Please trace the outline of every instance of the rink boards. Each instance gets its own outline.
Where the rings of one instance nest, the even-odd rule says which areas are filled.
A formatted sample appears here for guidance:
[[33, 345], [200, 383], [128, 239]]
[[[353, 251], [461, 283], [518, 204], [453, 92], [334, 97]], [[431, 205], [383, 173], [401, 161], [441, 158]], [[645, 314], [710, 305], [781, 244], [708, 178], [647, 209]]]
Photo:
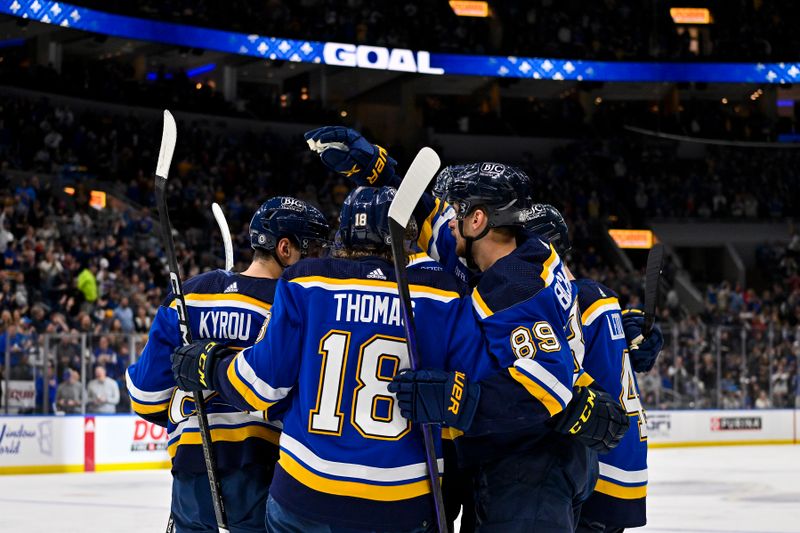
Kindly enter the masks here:
[[[97, 415], [91, 416], [69, 415], [65, 416], [0, 416], [0, 474], [50, 473], [119, 470], [134, 470], [169, 467], [169, 458], [166, 451], [167, 434], [165, 429], [144, 421], [133, 415]], [[648, 440], [651, 447], [710, 446], [756, 444], [797, 444], [800, 413], [790, 409], [760, 410], [648, 411]]]

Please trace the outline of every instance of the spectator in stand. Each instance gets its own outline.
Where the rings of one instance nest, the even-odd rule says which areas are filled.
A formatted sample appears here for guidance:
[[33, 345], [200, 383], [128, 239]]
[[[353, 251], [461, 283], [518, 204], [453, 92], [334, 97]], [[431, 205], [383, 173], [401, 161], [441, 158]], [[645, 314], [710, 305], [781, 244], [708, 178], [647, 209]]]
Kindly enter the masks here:
[[123, 373], [119, 366], [126, 367], [128, 362], [126, 361], [120, 361], [117, 350], [112, 346], [108, 336], [101, 336], [98, 342], [98, 345], [93, 354], [93, 363], [104, 368], [104, 372], [108, 373], [113, 379]]
[[[57, 389], [57, 383], [55, 375], [55, 369], [52, 362], [48, 362], [45, 376], [39, 375], [35, 381], [36, 393], [35, 406], [46, 412], [51, 413], [55, 410], [55, 406]], [[44, 393], [45, 387], [47, 390], [47, 399], [44, 398]], [[46, 400], [47, 406], [43, 405]]]
[[58, 410], [68, 414], [80, 413], [82, 408], [82, 402], [84, 390], [80, 382], [80, 375], [76, 370], [68, 369], [64, 371], [62, 383], [58, 387], [56, 393], [56, 406]]
[[97, 365], [94, 371], [95, 379], [91, 380], [87, 385], [88, 395], [88, 408], [90, 412], [99, 413], [116, 413], [116, 407], [120, 400], [119, 384], [114, 380], [107, 377], [106, 370], [102, 365]]
[[85, 302], [89, 305], [89, 309], [97, 301], [98, 295], [97, 280], [95, 276], [97, 269], [93, 262], [90, 262], [83, 267], [76, 278], [76, 285], [78, 289], [82, 294]]
[[120, 301], [119, 305], [114, 309], [113, 316], [120, 321], [120, 325], [123, 332], [128, 333], [133, 332], [135, 327], [134, 322], [134, 314], [129, 301], [129, 297], [123, 297]]

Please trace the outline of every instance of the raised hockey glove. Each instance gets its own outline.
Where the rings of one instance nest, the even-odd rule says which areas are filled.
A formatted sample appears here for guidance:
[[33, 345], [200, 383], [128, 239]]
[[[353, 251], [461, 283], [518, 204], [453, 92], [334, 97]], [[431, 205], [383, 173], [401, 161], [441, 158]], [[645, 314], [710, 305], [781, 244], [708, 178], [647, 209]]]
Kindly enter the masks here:
[[480, 395], [480, 387], [476, 384], [468, 382], [464, 373], [429, 369], [415, 371], [405, 370], [397, 374], [389, 385], [389, 391], [396, 395], [402, 416], [414, 422], [421, 423], [442, 424], [464, 431], [468, 430], [476, 411]]
[[380, 146], [369, 143], [358, 131], [341, 126], [327, 126], [306, 132], [304, 136], [310, 149], [320, 154], [323, 163], [333, 171], [350, 179], [355, 185], [377, 187], [390, 184], [397, 162], [387, 154], [386, 150]]
[[235, 353], [235, 351], [213, 341], [199, 340], [175, 350], [171, 355], [172, 369], [175, 381], [181, 390], [193, 392], [207, 390], [213, 390], [213, 384], [214, 372], [220, 359]]
[[561, 433], [572, 435], [588, 447], [600, 453], [607, 453], [618, 445], [627, 431], [630, 424], [628, 416], [616, 400], [606, 392], [586, 387], [579, 387], [573, 390], [573, 397], [563, 412], [559, 414], [554, 429]]
[[647, 372], [652, 369], [663, 346], [664, 342], [662, 331], [658, 325], [654, 324], [647, 338], [643, 336], [642, 331], [645, 321], [643, 312], [636, 309], [622, 311], [623, 327], [628, 345], [631, 365], [635, 372]]

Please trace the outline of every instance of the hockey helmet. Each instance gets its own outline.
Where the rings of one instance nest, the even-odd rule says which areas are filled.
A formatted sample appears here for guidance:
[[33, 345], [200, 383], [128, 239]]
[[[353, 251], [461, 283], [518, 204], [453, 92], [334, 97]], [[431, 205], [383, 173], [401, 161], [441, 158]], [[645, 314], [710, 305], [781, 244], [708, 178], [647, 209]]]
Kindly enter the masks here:
[[531, 180], [523, 171], [516, 167], [498, 163], [485, 162], [463, 165], [454, 168], [441, 186], [444, 199], [456, 209], [458, 220], [462, 220], [478, 206], [487, 211], [490, 228], [509, 226], [524, 226], [525, 217], [533, 203], [531, 197]]
[[380, 188], [366, 187], [359, 187], [350, 192], [343, 204], [340, 216], [340, 225], [335, 238], [335, 247], [340, 248], [381, 251], [389, 248], [391, 244], [388, 211], [396, 192], [394, 188], [384, 186]]
[[525, 224], [525, 228], [535, 233], [552, 244], [559, 255], [562, 255], [571, 249], [571, 244], [569, 234], [568, 227], [563, 217], [559, 211], [551, 205], [547, 204], [534, 204], [528, 212], [528, 216]]
[[330, 228], [325, 217], [321, 211], [307, 202], [292, 197], [280, 196], [269, 199], [263, 203], [253, 216], [250, 223], [249, 231], [252, 248], [263, 250], [270, 253], [274, 252], [278, 242], [285, 237], [292, 239], [300, 248], [301, 255], [305, 257], [313, 245], [324, 245], [328, 243]]

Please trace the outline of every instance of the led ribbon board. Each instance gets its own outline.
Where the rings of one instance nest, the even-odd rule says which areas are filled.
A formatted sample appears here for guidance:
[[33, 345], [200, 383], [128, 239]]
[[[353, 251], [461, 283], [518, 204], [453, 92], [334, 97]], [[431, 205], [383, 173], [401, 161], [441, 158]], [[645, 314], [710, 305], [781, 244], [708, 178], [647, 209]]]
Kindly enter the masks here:
[[260, 36], [143, 19], [107, 13], [65, 3], [41, 0], [0, 0], [0, 13], [45, 23], [123, 38], [205, 49], [260, 58], [440, 75], [444, 74], [536, 79], [590, 81], [673, 82], [792, 83], [800, 82], [800, 63], [700, 63], [619, 62], [519, 57], [446, 54], [331, 42], [309, 41]]

